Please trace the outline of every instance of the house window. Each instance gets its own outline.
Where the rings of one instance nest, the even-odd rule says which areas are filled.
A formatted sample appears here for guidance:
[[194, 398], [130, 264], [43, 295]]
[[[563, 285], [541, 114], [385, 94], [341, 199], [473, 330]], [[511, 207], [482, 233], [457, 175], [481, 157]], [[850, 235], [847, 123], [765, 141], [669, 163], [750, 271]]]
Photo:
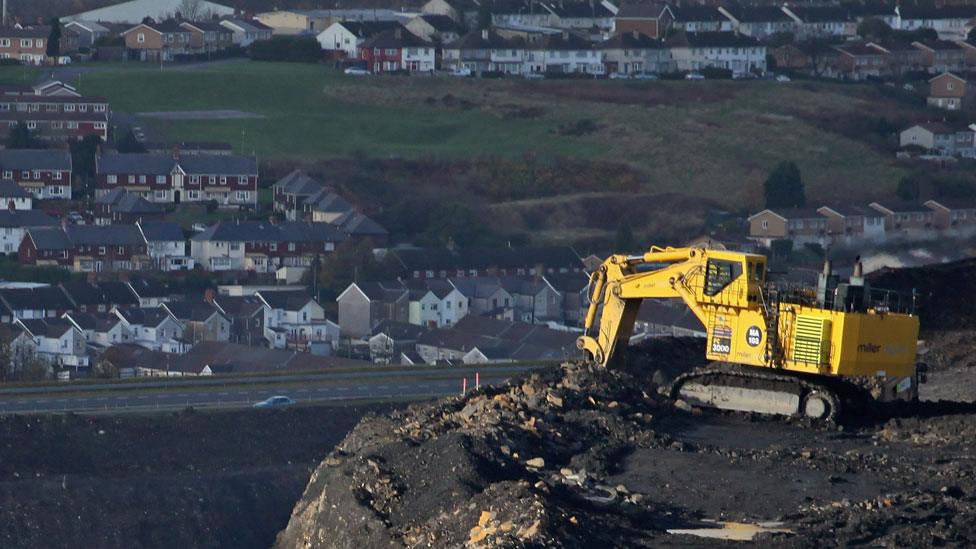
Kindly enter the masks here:
[[133, 175], [129, 175], [128, 178], [128, 183], [135, 183], [135, 176]]
[[69, 121], [68, 123], [67, 121], [67, 128], [70, 129], [78, 129], [78, 122], [73, 121]]
[[161, 184], [167, 183], [166, 182], [166, 176], [162, 175], [158, 175], [157, 177], [156, 175], [156, 183]]
[[75, 110], [75, 105], [73, 104], [65, 104], [64, 108], [66, 112], [74, 112]]
[[289, 243], [288, 246], [288, 251], [295, 251], [295, 244], [293, 243]]
[[138, 175], [139, 183], [143, 184], [146, 183], [147, 179], [145, 175]]
[[30, 178], [30, 172], [28, 171], [22, 171], [22, 179], [29, 180]]
[[125, 250], [124, 246], [118, 246], [118, 253], [120, 254], [124, 254]]
[[36, 129], [36, 122], [32, 121], [30, 121], [27, 123], [27, 127], [30, 129]]
[[199, 176], [191, 176], [190, 178], [190, 182], [194, 184], [198, 184], [199, 182]]
[[245, 201], [249, 200], [249, 192], [245, 191], [240, 191], [236, 193], [236, 195], [237, 199], [241, 201]]
[[156, 191], [154, 196], [158, 199], [165, 199], [167, 194], [166, 191]]
[[33, 170], [33, 179], [37, 180], [41, 179], [40, 171], [35, 170], [34, 172]]
[[248, 182], [248, 177], [246, 176], [239, 176], [238, 181], [239, 184], [247, 184]]
[[59, 186], [50, 186], [52, 187], [48, 187], [49, 193], [52, 195], [59, 195], [63, 194], [63, 187]]
[[137, 33], [137, 43], [141, 43], [139, 44], [145, 43], [145, 34], [143, 33]]
[[277, 251], [277, 243], [272, 242], [272, 243], [269, 244], [269, 250], [272, 251]]
[[33, 42], [29, 39], [21, 39], [20, 44], [22, 48], [30, 48]]
[[0, 40], [0, 47], [9, 48], [10, 46], [10, 39], [4, 38]]
[[220, 184], [222, 185], [226, 185], [227, 183], [227, 177], [225, 176], [221, 176], [220, 179]]
[[769, 224], [768, 220], [762, 220], [761, 222], [761, 226], [763, 230], [767, 230], [769, 226]]
[[216, 182], [216, 177], [214, 176], [209, 176], [209, 178], [208, 180], [210, 184], [215, 184]]
[[99, 255], [105, 255], [106, 253], [106, 247], [104, 246], [100, 246], [98, 249], [98, 250]]

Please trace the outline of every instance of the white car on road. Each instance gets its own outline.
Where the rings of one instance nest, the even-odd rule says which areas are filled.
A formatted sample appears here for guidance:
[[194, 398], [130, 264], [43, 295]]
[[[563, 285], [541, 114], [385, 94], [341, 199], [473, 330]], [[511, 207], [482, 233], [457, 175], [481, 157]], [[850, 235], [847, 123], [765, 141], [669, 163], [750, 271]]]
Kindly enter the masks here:
[[288, 396], [279, 395], [270, 397], [253, 405], [254, 408], [266, 408], [292, 405], [296, 404], [296, 401]]
[[359, 67], [349, 67], [344, 70], [344, 74], [349, 75], [362, 76], [372, 74], [367, 69]]

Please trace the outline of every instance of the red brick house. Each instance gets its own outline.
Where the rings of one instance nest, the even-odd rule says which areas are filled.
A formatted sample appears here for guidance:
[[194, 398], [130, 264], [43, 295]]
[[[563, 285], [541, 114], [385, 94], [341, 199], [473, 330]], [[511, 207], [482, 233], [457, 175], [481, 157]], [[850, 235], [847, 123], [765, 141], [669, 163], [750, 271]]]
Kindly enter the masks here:
[[151, 268], [152, 263], [148, 255], [145, 239], [134, 225], [95, 226], [91, 225], [70, 225], [63, 227], [38, 227], [28, 229], [18, 251], [18, 258], [21, 264], [65, 267], [75, 272], [95, 272], [117, 270], [143, 270]]
[[142, 61], [173, 61], [176, 55], [182, 54], [193, 53], [191, 42], [193, 32], [174, 20], [167, 20], [162, 22], [142, 23], [123, 32], [126, 48], [131, 52], [133, 57]]
[[963, 78], [948, 72], [946, 72], [929, 79], [929, 94], [927, 100], [927, 105], [948, 110], [958, 110], [963, 109], [968, 99], [969, 91], [967, 81]]
[[98, 97], [49, 96], [32, 95], [2, 95], [0, 99], [0, 127], [5, 123], [11, 127], [23, 122], [34, 137], [48, 141], [67, 141], [80, 139], [88, 135], [96, 135], [106, 141], [108, 137], [109, 106], [106, 99]]
[[141, 196], [151, 202], [172, 203], [217, 201], [218, 205], [229, 206], [254, 206], [257, 202], [258, 166], [256, 157], [235, 155], [195, 155], [136, 153], [106, 153], [96, 156], [96, 198], [114, 189], [121, 188]]
[[614, 18], [614, 33], [625, 33], [636, 31], [655, 39], [662, 39], [666, 37], [674, 19], [674, 15], [668, 5], [664, 3], [626, 3], [621, 5]]
[[363, 60], [367, 68], [374, 73], [380, 73], [404, 70], [420, 72], [429, 72], [435, 70], [436, 56], [436, 49], [434, 45], [414, 35], [401, 26], [391, 30], [383, 31], [369, 38], [358, 47], [359, 58]]
[[51, 28], [46, 26], [23, 27], [25, 28], [9, 27], [0, 29], [0, 59], [14, 59], [26, 64], [39, 65], [44, 63], [47, 59], [46, 53], [47, 43]]
[[0, 178], [14, 181], [33, 195], [35, 199], [71, 199], [72, 161], [70, 153], [66, 150], [44, 149], [35, 150], [27, 149], [0, 149]]
[[215, 21], [199, 21], [197, 22], [184, 22], [179, 25], [191, 32], [190, 41], [190, 46], [194, 49], [198, 50], [203, 53], [220, 51], [229, 47], [233, 44], [233, 31], [226, 27]]

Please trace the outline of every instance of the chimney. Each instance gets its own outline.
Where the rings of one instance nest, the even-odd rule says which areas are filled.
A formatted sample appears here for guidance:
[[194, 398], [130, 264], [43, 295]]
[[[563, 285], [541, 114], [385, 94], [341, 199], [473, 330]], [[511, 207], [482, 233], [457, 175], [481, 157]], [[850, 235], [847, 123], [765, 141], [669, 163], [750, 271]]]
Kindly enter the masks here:
[[486, 27], [486, 29], [482, 29], [481, 34], [482, 39], [486, 41], [489, 40], [489, 31]]
[[61, 228], [64, 230], [66, 230], [68, 226], [69, 223], [67, 217], [62, 217], [61, 222]]
[[179, 161], [180, 157], [180, 149], [178, 145], [174, 145], [172, 148], [172, 158], [175, 160]]
[[8, 211], [13, 212], [16, 210], [15, 203], [13, 199], [12, 199], [8, 201]]
[[212, 304], [215, 298], [215, 292], [213, 288], [209, 288], [205, 291], [204, 296], [204, 301]]
[[395, 38], [400, 39], [402, 38], [402, 33], [400, 27], [397, 27], [395, 30]]
[[639, 38], [639, 34], [640, 34], [638, 30], [634, 30], [632, 31], [633, 37], [636, 40], [640, 39]]
[[562, 33], [562, 38], [564, 41], [568, 41], [569, 39], [569, 33], [567, 30], [563, 30]]

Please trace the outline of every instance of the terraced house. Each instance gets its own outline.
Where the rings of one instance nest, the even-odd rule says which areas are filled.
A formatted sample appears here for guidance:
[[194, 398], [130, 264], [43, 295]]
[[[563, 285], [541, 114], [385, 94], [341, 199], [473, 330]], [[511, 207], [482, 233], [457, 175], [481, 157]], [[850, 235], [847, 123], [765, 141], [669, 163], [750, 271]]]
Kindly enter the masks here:
[[48, 141], [67, 141], [81, 139], [89, 135], [96, 135], [106, 141], [108, 137], [109, 103], [104, 98], [63, 95], [0, 95], [0, 127], [5, 123], [11, 127], [21, 123], [25, 124], [33, 137]]
[[65, 267], [75, 272], [94, 272], [124, 270], [144, 270], [152, 268], [152, 262], [147, 252], [146, 242], [137, 228], [129, 225], [94, 226], [90, 225], [70, 225], [63, 227], [29, 227], [18, 251], [18, 257], [21, 264]]
[[191, 254], [194, 261], [207, 270], [217, 271], [226, 270], [244, 270], [262, 273], [275, 271], [280, 267], [309, 267], [315, 259], [333, 253], [337, 244], [349, 238], [327, 223], [288, 222], [279, 224], [255, 221], [251, 222], [219, 222], [191, 238]]
[[216, 201], [219, 206], [254, 206], [257, 202], [258, 166], [256, 157], [235, 155], [172, 155], [144, 153], [106, 153], [96, 157], [96, 198], [114, 189], [122, 188], [132, 193], [136, 193], [151, 202], [170, 203]]
[[0, 153], [0, 178], [13, 181], [32, 194], [35, 199], [71, 199], [72, 161], [70, 153], [65, 150], [41, 149], [2, 149]]

